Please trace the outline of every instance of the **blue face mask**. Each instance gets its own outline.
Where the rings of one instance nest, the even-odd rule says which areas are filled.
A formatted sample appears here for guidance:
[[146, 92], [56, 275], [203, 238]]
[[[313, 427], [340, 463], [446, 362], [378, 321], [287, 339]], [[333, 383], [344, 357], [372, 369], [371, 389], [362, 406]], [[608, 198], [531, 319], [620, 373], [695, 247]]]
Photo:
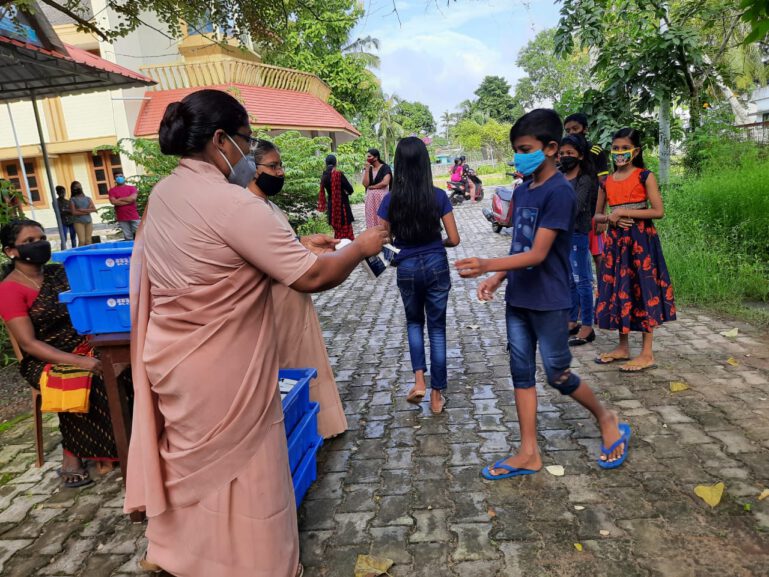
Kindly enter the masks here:
[[514, 160], [516, 170], [526, 177], [534, 173], [541, 165], [544, 161], [546, 157], [543, 150], [542, 149], [529, 153], [515, 153]]
[[126, 180], [125, 177], [121, 176], [115, 178], [116, 182], [118, 185], [122, 185], [125, 184]]

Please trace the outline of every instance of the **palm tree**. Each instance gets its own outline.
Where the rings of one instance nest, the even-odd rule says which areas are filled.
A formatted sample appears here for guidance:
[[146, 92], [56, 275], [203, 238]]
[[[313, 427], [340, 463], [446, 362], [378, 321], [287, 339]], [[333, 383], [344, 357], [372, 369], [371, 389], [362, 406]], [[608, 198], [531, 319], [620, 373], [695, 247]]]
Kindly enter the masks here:
[[444, 126], [446, 139], [448, 139], [450, 126], [454, 117], [454, 115], [447, 110], [442, 113], [440, 119], [440, 123]]
[[353, 55], [365, 62], [366, 66], [372, 69], [379, 69], [381, 62], [380, 57], [373, 52], [380, 50], [380, 40], [369, 35], [363, 38], [358, 38], [341, 48], [343, 54]]
[[378, 122], [376, 126], [376, 133], [378, 138], [382, 141], [385, 160], [389, 162], [390, 154], [394, 150], [396, 141], [405, 134], [405, 128], [398, 122], [397, 107], [401, 100], [396, 94], [389, 95], [383, 94], [383, 100]]

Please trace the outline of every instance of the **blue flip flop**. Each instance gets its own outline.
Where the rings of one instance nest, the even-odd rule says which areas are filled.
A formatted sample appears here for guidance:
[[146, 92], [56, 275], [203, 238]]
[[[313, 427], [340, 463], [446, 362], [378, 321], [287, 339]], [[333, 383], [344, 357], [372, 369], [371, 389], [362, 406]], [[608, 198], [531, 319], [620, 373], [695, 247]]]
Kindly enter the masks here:
[[627, 457], [629, 452], [629, 442], [631, 435], [631, 427], [626, 423], [620, 423], [618, 427], [621, 433], [621, 437], [613, 444], [608, 448], [601, 446], [601, 450], [602, 454], [608, 456], [619, 446], [624, 443], [625, 447], [622, 455], [616, 461], [606, 461], [599, 459], [597, 461], [598, 465], [603, 469], [614, 469], [619, 467], [623, 464]]
[[[513, 468], [503, 463], [507, 459], [503, 459], [490, 466], [484, 467], [480, 474], [486, 479], [492, 481], [500, 480], [520, 476], [533, 474], [538, 472], [538, 470], [534, 470], [519, 468]], [[490, 469], [501, 469], [509, 471], [507, 473], [496, 475], [490, 474]]]

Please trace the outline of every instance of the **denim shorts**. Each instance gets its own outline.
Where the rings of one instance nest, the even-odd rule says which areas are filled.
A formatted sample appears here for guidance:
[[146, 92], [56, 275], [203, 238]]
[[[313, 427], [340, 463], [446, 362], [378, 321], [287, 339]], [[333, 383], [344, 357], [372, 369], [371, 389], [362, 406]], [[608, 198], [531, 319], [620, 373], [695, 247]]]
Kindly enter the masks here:
[[569, 335], [568, 331], [569, 309], [550, 311], [539, 311], [506, 305], [507, 338], [511, 373], [514, 387], [523, 389], [535, 387], [536, 360], [535, 355], [538, 344], [548, 384], [567, 396], [571, 394], [580, 386], [580, 378], [569, 369], [572, 357], [568, 344]]

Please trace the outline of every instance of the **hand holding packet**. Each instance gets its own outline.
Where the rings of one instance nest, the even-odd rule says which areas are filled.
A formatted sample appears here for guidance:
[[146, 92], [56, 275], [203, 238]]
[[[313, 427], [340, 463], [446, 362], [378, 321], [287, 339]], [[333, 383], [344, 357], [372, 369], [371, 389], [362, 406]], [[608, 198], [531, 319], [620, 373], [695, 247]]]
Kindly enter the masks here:
[[[362, 261], [361, 265], [373, 279], [378, 278], [386, 269], [401, 250], [389, 244], [385, 244], [381, 252], [376, 255], [367, 258]], [[342, 239], [336, 247], [336, 251], [348, 245], [352, 242], [348, 239]]]

